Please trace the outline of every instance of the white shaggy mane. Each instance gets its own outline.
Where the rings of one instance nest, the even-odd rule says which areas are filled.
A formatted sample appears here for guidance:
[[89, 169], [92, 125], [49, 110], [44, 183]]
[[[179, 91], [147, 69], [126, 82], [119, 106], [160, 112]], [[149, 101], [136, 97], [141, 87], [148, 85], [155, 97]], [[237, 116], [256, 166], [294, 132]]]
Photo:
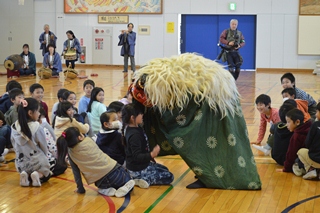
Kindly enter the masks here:
[[169, 58], [159, 58], [151, 60], [143, 67], [140, 70], [136, 71], [134, 77], [137, 81], [144, 74], [148, 75], [144, 86], [144, 90], [147, 96], [148, 100], [162, 112], [176, 108], [181, 110], [189, 104], [189, 99], [193, 98], [196, 104], [206, 101], [212, 110], [221, 112], [222, 118], [229, 113], [233, 116], [241, 111], [239, 107], [239, 94], [233, 76], [219, 64], [216, 62], [195, 54], [187, 53]]

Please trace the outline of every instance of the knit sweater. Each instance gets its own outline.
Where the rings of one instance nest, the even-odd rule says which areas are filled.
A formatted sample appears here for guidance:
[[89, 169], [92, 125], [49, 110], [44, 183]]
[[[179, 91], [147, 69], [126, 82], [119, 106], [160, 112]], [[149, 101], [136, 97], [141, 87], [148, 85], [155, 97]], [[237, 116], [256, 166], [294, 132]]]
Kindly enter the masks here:
[[91, 184], [97, 181], [109, 173], [115, 167], [117, 162], [101, 151], [95, 142], [91, 138], [87, 137], [72, 148], [68, 148], [68, 153], [73, 162], [77, 165], [82, 173], [88, 184]]

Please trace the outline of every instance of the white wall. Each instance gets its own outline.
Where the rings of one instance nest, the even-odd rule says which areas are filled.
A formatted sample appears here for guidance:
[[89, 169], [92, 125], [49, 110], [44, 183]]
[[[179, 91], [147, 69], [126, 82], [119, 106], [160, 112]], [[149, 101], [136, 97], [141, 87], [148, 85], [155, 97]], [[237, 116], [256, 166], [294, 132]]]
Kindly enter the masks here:
[[[178, 14], [257, 14], [257, 19], [256, 64], [257, 68], [308, 68], [313, 69], [320, 56], [299, 56], [297, 52], [298, 48], [298, 10], [299, 0], [232, 0], [237, 3], [237, 9], [234, 13], [228, 10], [229, 1], [219, 0], [164, 0], [163, 7], [163, 15], [129, 15], [129, 21], [135, 24], [136, 32], [139, 25], [150, 25], [150, 35], [137, 35], [136, 56], [136, 64], [142, 65], [149, 60], [155, 57], [168, 57], [178, 53]], [[63, 42], [66, 38], [65, 32], [71, 28], [77, 37], [84, 39], [84, 45], [87, 46], [87, 63], [92, 64], [92, 58], [90, 53], [92, 50], [92, 26], [104, 26], [97, 23], [97, 14], [63, 14], [63, 0], [34, 0], [34, 9], [35, 15], [34, 32], [35, 36], [34, 45], [34, 51], [38, 59], [42, 58], [39, 48], [38, 38], [43, 29], [43, 25], [47, 23], [50, 25], [52, 31], [56, 33], [58, 38], [58, 52], [61, 52]], [[113, 27], [113, 41], [112, 52], [113, 64], [121, 66], [123, 58], [119, 56], [120, 48], [117, 46], [119, 30], [127, 28], [125, 24], [115, 24], [113, 25], [104, 25]], [[166, 22], [175, 22], [175, 33], [171, 34], [166, 33]], [[241, 23], [239, 23], [239, 29], [241, 29]]]

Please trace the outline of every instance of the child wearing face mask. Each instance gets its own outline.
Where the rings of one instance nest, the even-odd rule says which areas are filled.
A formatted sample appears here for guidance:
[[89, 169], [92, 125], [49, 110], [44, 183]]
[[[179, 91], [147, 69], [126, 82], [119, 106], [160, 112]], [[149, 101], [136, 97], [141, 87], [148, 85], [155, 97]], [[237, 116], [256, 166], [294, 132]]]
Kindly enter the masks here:
[[125, 149], [122, 143], [122, 138], [121, 134], [117, 131], [122, 128], [122, 124], [119, 120], [118, 116], [115, 110], [109, 110], [109, 111], [102, 113], [100, 117], [101, 127], [101, 128], [98, 134], [97, 133], [97, 138], [96, 142], [100, 149], [105, 153], [115, 160], [121, 165], [123, 165], [125, 160]]

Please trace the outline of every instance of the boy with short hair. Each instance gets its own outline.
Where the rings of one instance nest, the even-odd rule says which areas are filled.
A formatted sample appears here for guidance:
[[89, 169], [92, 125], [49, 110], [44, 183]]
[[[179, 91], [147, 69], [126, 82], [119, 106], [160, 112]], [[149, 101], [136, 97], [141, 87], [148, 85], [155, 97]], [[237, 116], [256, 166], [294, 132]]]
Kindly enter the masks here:
[[54, 103], [53, 108], [52, 106], [52, 111], [51, 120], [54, 120], [54, 118], [56, 114], [56, 112], [58, 108], [58, 104], [63, 101], [62, 97], [64, 93], [68, 91], [67, 89], [63, 88], [62, 88], [58, 90], [57, 94], [58, 100], [58, 102]]
[[87, 108], [90, 101], [91, 93], [95, 85], [94, 81], [93, 81], [89, 79], [85, 81], [84, 81], [83, 85], [83, 89], [85, 93], [85, 95], [81, 97], [81, 98], [78, 105], [78, 113], [80, 114], [87, 111]]
[[300, 99], [308, 101], [308, 111], [312, 119], [315, 120], [316, 108], [316, 102], [311, 95], [310, 95], [304, 91], [296, 87], [294, 74], [290, 73], [285, 73], [281, 78], [281, 83], [283, 88], [291, 88], [295, 89], [296, 94], [295, 98], [298, 99]]
[[297, 106], [297, 108], [303, 112], [304, 116], [304, 122], [308, 121], [311, 117], [309, 113], [308, 112], [308, 101], [294, 98], [296, 97], [296, 93], [294, 88], [285, 88], [281, 93], [284, 100], [294, 100], [296, 102]]
[[304, 165], [305, 170], [308, 173], [303, 176], [304, 179], [312, 179], [317, 177], [317, 170], [320, 169], [320, 116], [320, 103], [317, 103], [316, 117], [319, 121], [314, 122], [311, 127], [305, 141], [306, 148], [301, 148], [298, 152], [297, 154], [299, 159]]
[[45, 116], [48, 123], [50, 124], [49, 118], [48, 115], [48, 107], [46, 103], [42, 101], [44, 92], [44, 89], [42, 85], [38, 83], [34, 83], [36, 84], [32, 84], [29, 89], [30, 93], [32, 98], [36, 99], [42, 106], [46, 113], [46, 116]]
[[262, 94], [257, 97], [255, 102], [257, 107], [257, 109], [260, 113], [260, 124], [259, 129], [258, 138], [255, 142], [251, 142], [251, 144], [255, 144], [257, 145], [261, 144], [262, 141], [265, 135], [267, 124], [269, 122], [271, 126], [276, 123], [280, 122], [280, 118], [278, 113], [278, 109], [274, 108], [271, 107], [271, 99], [268, 95]]
[[5, 114], [4, 116], [7, 124], [10, 126], [15, 122], [18, 120], [18, 114], [17, 109], [19, 105], [20, 105], [22, 100], [24, 100], [24, 94], [22, 90], [18, 89], [14, 89], [9, 92], [9, 97], [11, 101], [13, 104], [10, 108]]
[[20, 83], [14, 80], [12, 80], [8, 82], [6, 86], [6, 92], [0, 99], [0, 110], [1, 110], [3, 114], [5, 114], [13, 104], [10, 99], [9, 96], [9, 91], [10, 91], [15, 88], [22, 90], [22, 87]]
[[305, 146], [305, 140], [309, 131], [312, 121], [310, 120], [305, 123], [304, 122], [304, 116], [302, 112], [300, 110], [296, 109], [291, 109], [286, 115], [287, 127], [293, 134], [290, 140], [289, 146], [286, 155], [286, 159], [284, 163], [284, 168], [282, 169], [277, 169], [277, 171], [288, 172], [292, 172], [293, 170], [293, 166], [297, 157], [297, 153], [300, 148], [304, 148]]

